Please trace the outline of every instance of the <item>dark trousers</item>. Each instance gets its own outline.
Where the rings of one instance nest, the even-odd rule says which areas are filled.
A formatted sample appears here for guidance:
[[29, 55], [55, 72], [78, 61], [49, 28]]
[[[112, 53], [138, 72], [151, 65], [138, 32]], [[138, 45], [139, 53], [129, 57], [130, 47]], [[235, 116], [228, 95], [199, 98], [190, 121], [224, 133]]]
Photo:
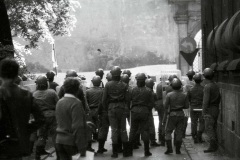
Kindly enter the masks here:
[[110, 126], [108, 114], [105, 112], [103, 113], [101, 113], [103, 114], [99, 116], [99, 127], [98, 138], [99, 140], [103, 140], [106, 141], [107, 139], [107, 137], [109, 129], [109, 124]]
[[172, 138], [172, 136], [171, 136], [174, 130], [175, 130], [175, 132], [176, 138], [175, 136], [176, 141], [182, 141], [183, 135], [184, 120], [184, 116], [169, 116], [168, 120], [166, 124], [166, 131], [165, 129], [166, 134], [165, 139], [167, 140], [171, 140]]
[[129, 140], [130, 142], [134, 142], [135, 138], [136, 140], [136, 135], [138, 131], [140, 132], [142, 139], [145, 142], [149, 142], [149, 114], [147, 113], [141, 113], [131, 112], [131, 121], [130, 136]]
[[204, 116], [205, 124], [205, 131], [207, 135], [208, 136], [210, 141], [212, 140], [217, 141], [217, 119], [216, 115], [215, 117], [211, 115], [206, 115]]
[[159, 124], [158, 129], [159, 137], [164, 137], [165, 135], [165, 125], [163, 123], [164, 113], [164, 109], [162, 106], [161, 108], [157, 110], [159, 119]]
[[115, 103], [113, 104], [112, 105], [110, 109], [109, 107], [108, 113], [110, 124], [112, 132], [112, 140], [113, 144], [118, 144], [118, 140], [119, 134], [121, 135], [121, 139], [123, 143], [128, 141], [128, 138], [126, 128], [126, 113], [124, 107], [119, 107], [120, 104], [119, 103]]
[[59, 156], [60, 160], [72, 160], [72, 156], [76, 154], [77, 154], [77, 148], [75, 146], [60, 144], [56, 144], [56, 149], [59, 154]]
[[[198, 132], [201, 132], [201, 134], [204, 130], [204, 120], [202, 114], [202, 112], [196, 111], [191, 111], [191, 132], [193, 137], [194, 137], [196, 136]], [[199, 122], [199, 126], [198, 125]], [[199, 127], [199, 131], [198, 128]]]

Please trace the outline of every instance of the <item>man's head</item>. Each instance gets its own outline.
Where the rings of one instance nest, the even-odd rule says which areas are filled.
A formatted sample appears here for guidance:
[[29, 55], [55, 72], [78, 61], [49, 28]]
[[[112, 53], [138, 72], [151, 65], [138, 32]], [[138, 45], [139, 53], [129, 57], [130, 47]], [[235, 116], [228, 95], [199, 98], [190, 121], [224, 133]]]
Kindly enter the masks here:
[[173, 78], [172, 82], [171, 83], [172, 88], [175, 90], [180, 90], [182, 86], [182, 84], [181, 80], [177, 78]]
[[110, 73], [112, 74], [112, 79], [115, 80], [120, 80], [120, 76], [122, 72], [120, 67], [119, 66], [115, 66], [111, 69]]
[[214, 76], [214, 71], [213, 70], [209, 68], [205, 68], [203, 72], [203, 76], [207, 79], [210, 80], [212, 80]]
[[195, 83], [200, 84], [202, 81], [202, 74], [198, 73], [196, 73], [193, 77], [193, 81], [194, 79]]
[[55, 74], [53, 71], [48, 71], [46, 74], [47, 79], [48, 77], [49, 82], [53, 82]]
[[148, 79], [147, 78], [145, 82], [146, 86], [147, 87], [151, 89], [153, 89], [154, 83], [153, 79], [149, 78]]
[[191, 80], [192, 82], [193, 77], [195, 74], [196, 73], [192, 70], [189, 70], [186, 75], [188, 76], [189, 80]]
[[101, 77], [99, 76], [94, 76], [91, 81], [92, 81], [93, 86], [95, 86], [99, 87], [102, 81], [101, 82]]
[[169, 83], [171, 83], [174, 78], [178, 78], [175, 74], [174, 75], [170, 75], [168, 79]]
[[73, 77], [67, 77], [69, 78], [65, 78], [67, 79], [65, 80], [63, 85], [65, 93], [70, 94], [76, 95], [79, 89], [80, 84], [79, 80]]
[[131, 71], [129, 70], [125, 70], [121, 73], [123, 74], [127, 74], [130, 78], [131, 76]]
[[66, 78], [71, 77], [77, 77], [78, 75], [76, 71], [74, 70], [68, 70], [66, 73]]
[[38, 77], [35, 82], [37, 87], [35, 88], [38, 90], [46, 90], [48, 87], [48, 82], [47, 77], [41, 75], [39, 76]]
[[145, 86], [146, 75], [143, 73], [139, 73], [136, 75], [137, 85], [138, 87], [142, 87]]
[[121, 77], [122, 82], [126, 83], [127, 85], [129, 83], [130, 79], [128, 75], [127, 74], [123, 74]]
[[102, 68], [100, 68], [96, 71], [95, 72], [96, 75], [101, 77], [102, 80], [104, 73], [104, 72]]
[[0, 63], [0, 77], [4, 80], [8, 79], [11, 80], [15, 80], [13, 79], [17, 78], [19, 70], [19, 65], [14, 59], [10, 59], [9, 58], [2, 60]]
[[112, 75], [109, 71], [109, 73], [107, 73], [106, 78], [108, 82], [112, 80]]

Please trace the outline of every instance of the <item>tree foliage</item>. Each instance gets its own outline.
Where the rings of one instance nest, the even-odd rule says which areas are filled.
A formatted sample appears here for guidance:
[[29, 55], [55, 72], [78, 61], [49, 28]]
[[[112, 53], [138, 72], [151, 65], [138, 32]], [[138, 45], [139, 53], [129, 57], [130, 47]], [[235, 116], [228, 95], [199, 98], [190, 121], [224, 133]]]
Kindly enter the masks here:
[[14, 37], [19, 37], [23, 38], [27, 42], [24, 48], [36, 48], [39, 40], [45, 41], [46, 39], [51, 45], [54, 41], [53, 36], [57, 36], [70, 35], [70, 31], [75, 27], [76, 19], [72, 13], [76, 7], [80, 7], [79, 1], [75, 0], [5, 0], [5, 4], [7, 8], [10, 22], [11, 30]]

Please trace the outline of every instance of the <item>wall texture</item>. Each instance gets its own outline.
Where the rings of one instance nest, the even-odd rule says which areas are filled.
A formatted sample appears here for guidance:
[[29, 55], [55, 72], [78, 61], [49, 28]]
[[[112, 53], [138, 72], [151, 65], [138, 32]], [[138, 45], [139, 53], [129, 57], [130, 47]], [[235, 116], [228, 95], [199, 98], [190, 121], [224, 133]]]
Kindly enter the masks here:
[[[201, 4], [202, 16], [202, 33], [203, 39], [202, 43], [203, 47], [203, 68], [210, 67], [214, 63], [220, 64], [215, 68], [212, 69], [216, 69], [215, 79], [218, 83], [221, 90], [221, 94], [222, 98], [220, 107], [221, 111], [218, 121], [218, 131], [219, 145], [223, 147], [227, 153], [234, 157], [240, 158], [240, 93], [240, 71], [238, 68], [238, 63], [236, 63], [235, 69], [231, 70], [227, 70], [229, 63], [236, 59], [240, 58], [240, 54], [231, 48], [217, 48], [215, 43], [221, 42], [223, 47], [227, 44], [222, 41], [224, 38], [222, 33], [218, 35], [217, 31], [213, 29], [220, 27], [223, 22], [227, 19], [227, 24], [230, 19], [236, 12], [240, 10], [240, 0], [202, 0]], [[209, 34], [214, 30], [213, 35], [215, 39], [210, 39], [209, 43], [207, 43]], [[222, 65], [224, 60], [228, 60], [228, 64]], [[213, 47], [208, 46], [213, 43]], [[227, 31], [224, 28], [223, 32]]]

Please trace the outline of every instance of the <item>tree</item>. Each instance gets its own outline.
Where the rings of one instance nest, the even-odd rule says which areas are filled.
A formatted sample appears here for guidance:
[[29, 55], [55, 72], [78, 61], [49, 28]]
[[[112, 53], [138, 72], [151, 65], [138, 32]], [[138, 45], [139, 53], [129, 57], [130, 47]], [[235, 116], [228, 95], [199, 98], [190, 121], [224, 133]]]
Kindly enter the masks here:
[[27, 42], [25, 48], [29, 49], [30, 48], [37, 48], [39, 40], [45, 41], [46, 39], [51, 45], [54, 41], [53, 36], [57, 36], [70, 35], [70, 31], [75, 27], [76, 19], [72, 13], [76, 7], [80, 7], [80, 3], [76, 0], [5, 0], [5, 4], [7, 9], [11, 28], [13, 38], [14, 37], [19, 37], [23, 38]]

